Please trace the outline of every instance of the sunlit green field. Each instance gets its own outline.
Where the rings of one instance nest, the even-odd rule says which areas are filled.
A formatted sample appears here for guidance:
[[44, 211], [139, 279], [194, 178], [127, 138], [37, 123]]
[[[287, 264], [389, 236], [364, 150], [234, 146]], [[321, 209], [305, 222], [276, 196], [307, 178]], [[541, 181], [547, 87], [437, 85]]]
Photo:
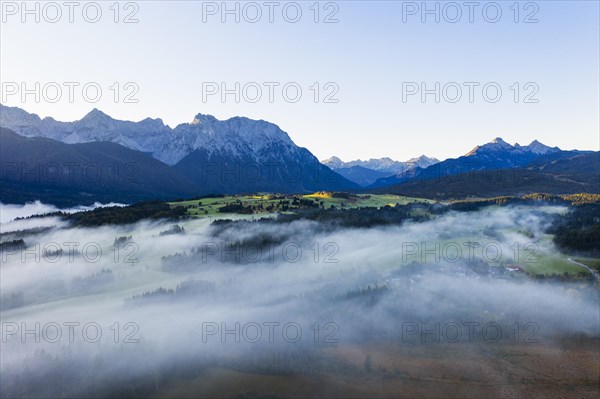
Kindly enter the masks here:
[[[234, 195], [215, 198], [205, 198], [194, 200], [175, 202], [170, 202], [170, 206], [181, 206], [188, 207], [188, 214], [197, 217], [209, 217], [222, 216], [227, 215], [218, 211], [225, 205], [240, 201], [243, 206], [257, 206], [262, 205], [265, 209], [270, 205], [275, 205], [283, 201], [291, 201], [293, 197], [288, 195], [284, 200], [280, 195], [274, 194], [264, 194], [260, 193], [255, 195]], [[329, 193], [314, 193], [306, 195], [299, 195], [296, 197], [312, 200], [320, 204], [325, 208], [330, 208], [332, 206], [338, 209], [347, 208], [379, 207], [388, 205], [393, 206], [397, 204], [403, 205], [416, 202], [427, 203], [431, 203], [436, 201], [425, 199], [393, 195], [370, 195], [364, 194], [354, 195], [350, 198], [335, 198]]]

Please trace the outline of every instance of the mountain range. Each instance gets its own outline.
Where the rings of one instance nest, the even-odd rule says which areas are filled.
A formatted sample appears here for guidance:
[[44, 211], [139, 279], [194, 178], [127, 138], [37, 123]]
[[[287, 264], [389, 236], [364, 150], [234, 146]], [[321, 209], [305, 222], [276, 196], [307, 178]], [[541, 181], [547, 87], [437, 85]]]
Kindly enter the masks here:
[[389, 158], [370, 159], [365, 161], [359, 160], [344, 162], [336, 156], [320, 161], [325, 165], [329, 166], [333, 170], [350, 180], [364, 187], [373, 184], [376, 180], [393, 175], [408, 173], [416, 168], [425, 168], [440, 161], [423, 155], [417, 158], [412, 158], [405, 162], [396, 161]]
[[583, 192], [600, 193], [600, 152], [586, 151], [564, 151], [557, 147], [549, 147], [535, 140], [527, 146], [512, 145], [497, 137], [490, 142], [474, 148], [463, 156], [446, 160], [425, 168], [417, 168], [410, 174], [396, 175], [380, 179], [369, 187], [369, 191], [375, 193], [385, 193], [441, 199], [457, 199], [469, 197], [488, 197], [504, 195], [521, 195], [539, 192], [558, 194], [566, 194]]
[[540, 156], [522, 167], [495, 169], [482, 169], [454, 174], [439, 175], [436, 179], [429, 176], [421, 178], [413, 178], [401, 183], [389, 186], [372, 189], [369, 192], [401, 195], [424, 198], [445, 199], [485, 198], [500, 196], [518, 196], [536, 193], [563, 194], [588, 193], [600, 194], [600, 152], [578, 151], [562, 151], [555, 153]]
[[[88, 166], [97, 162], [106, 167], [99, 143], [112, 143], [116, 154], [128, 154], [125, 158], [115, 157], [115, 162], [123, 164], [134, 162], [140, 184], [152, 185], [152, 168], [159, 164], [150, 162], [148, 158], [158, 161], [162, 170], [169, 170], [168, 182], [179, 184], [165, 186], [161, 196], [183, 195], [192, 192], [196, 195], [253, 192], [303, 193], [324, 190], [355, 190], [360, 187], [323, 165], [307, 149], [295, 145], [288, 135], [276, 125], [265, 121], [238, 117], [222, 121], [210, 115], [197, 114], [191, 123], [185, 123], [171, 128], [160, 120], [147, 118], [139, 122], [117, 120], [96, 109], [75, 122], [61, 122], [49, 117], [42, 119], [19, 108], [0, 105], [0, 125], [29, 141], [23, 141], [4, 131], [2, 138], [11, 141], [12, 153], [2, 149], [3, 164], [10, 160], [17, 162], [20, 155], [26, 160], [21, 170], [51, 163], [59, 164], [63, 169], [66, 162], [80, 162], [82, 145], [87, 144], [85, 160]], [[39, 160], [29, 155], [37, 151], [41, 152], [49, 142], [54, 147], [57, 142], [63, 145], [55, 158], [44, 157]], [[12, 185], [26, 185], [29, 190], [34, 182], [24, 179], [16, 179], [14, 174], [4, 170], [0, 179]], [[85, 188], [84, 192], [93, 197], [84, 178], [80, 175], [72, 184]], [[122, 193], [116, 196], [110, 201], [123, 201]], [[132, 185], [131, 190], [134, 197], [137, 191]], [[126, 149], [135, 153], [127, 153]]]
[[474, 148], [461, 157], [448, 159], [423, 168], [418, 167], [404, 172], [376, 180], [369, 188], [379, 188], [394, 185], [417, 178], [425, 180], [480, 170], [492, 170], [521, 167], [526, 165], [537, 157], [552, 153], [559, 153], [563, 151], [557, 147], [549, 147], [535, 140], [528, 145], [522, 146], [518, 144], [512, 145], [506, 142], [501, 137], [496, 137], [492, 141]]
[[2, 162], [0, 174], [0, 203], [23, 203], [38, 200], [59, 206], [86, 205], [96, 202], [118, 202], [131, 203], [147, 199], [169, 199], [194, 196], [200, 191], [197, 185], [179, 174], [171, 167], [141, 152], [129, 149], [118, 144], [107, 142], [101, 142], [74, 144], [66, 144], [59, 141], [42, 137], [23, 137], [4, 127], [0, 127], [0, 158]]
[[542, 191], [555, 193], [600, 192], [600, 153], [588, 151], [566, 151], [534, 141], [528, 145], [510, 144], [499, 138], [474, 148], [463, 156], [442, 161], [424, 156], [401, 162], [386, 158], [344, 162], [335, 156], [321, 162], [308, 150], [298, 146], [276, 125], [265, 121], [236, 117], [221, 121], [210, 115], [197, 114], [192, 121], [171, 128], [160, 120], [147, 118], [139, 122], [117, 120], [96, 109], [75, 122], [61, 122], [49, 117], [42, 119], [19, 108], [0, 105], [0, 154], [2, 161], [0, 176], [0, 202], [17, 203], [40, 200], [57, 205], [86, 204], [96, 202], [134, 202], [147, 199], [164, 199], [187, 198], [211, 194], [227, 194], [260, 192], [301, 193], [320, 191], [334, 191], [390, 193], [433, 198], [462, 198], [472, 196], [508, 195]]

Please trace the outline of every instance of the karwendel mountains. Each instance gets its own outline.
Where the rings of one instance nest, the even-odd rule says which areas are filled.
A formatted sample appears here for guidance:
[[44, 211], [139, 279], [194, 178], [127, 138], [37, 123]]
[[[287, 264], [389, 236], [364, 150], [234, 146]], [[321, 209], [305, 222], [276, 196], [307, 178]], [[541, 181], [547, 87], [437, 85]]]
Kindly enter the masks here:
[[[36, 200], [62, 205], [115, 201], [132, 202], [148, 199], [169, 199], [207, 195], [261, 192], [290, 193], [305, 193], [325, 190], [336, 191], [391, 193], [432, 198], [456, 198], [519, 194], [540, 191], [559, 193], [600, 192], [599, 153], [588, 151], [564, 151], [535, 141], [525, 146], [508, 144], [500, 138], [475, 148], [461, 157], [442, 161], [424, 156], [401, 162], [386, 158], [345, 162], [336, 157], [320, 162], [308, 149], [296, 146], [289, 136], [276, 125], [265, 121], [236, 117], [221, 121], [210, 115], [199, 114], [190, 122], [171, 128], [160, 120], [147, 118], [138, 122], [116, 120], [96, 109], [75, 122], [61, 122], [49, 117], [42, 119], [17, 107], [8, 107], [0, 104], [0, 154], [2, 160], [0, 202], [19, 203]], [[486, 171], [501, 171], [505, 176], [495, 182]], [[515, 170], [527, 172], [528, 178], [516, 180], [513, 175]]]
[[[199, 195], [250, 192], [304, 193], [322, 190], [354, 190], [360, 188], [357, 184], [346, 179], [320, 163], [307, 149], [296, 146], [289, 136], [277, 126], [266, 121], [237, 117], [221, 121], [209, 115], [198, 114], [191, 123], [183, 123], [172, 129], [159, 119], [148, 118], [138, 122], [116, 120], [98, 110], [94, 109], [80, 120], [72, 122], [60, 122], [50, 118], [42, 119], [19, 108], [0, 105], [0, 125], [3, 129], [1, 154], [4, 166], [0, 178], [3, 184], [1, 201], [24, 201], [38, 199], [55, 202], [66, 196], [88, 200], [132, 201], [150, 198], [166, 199]], [[54, 149], [52, 153], [45, 152], [50, 148]]]

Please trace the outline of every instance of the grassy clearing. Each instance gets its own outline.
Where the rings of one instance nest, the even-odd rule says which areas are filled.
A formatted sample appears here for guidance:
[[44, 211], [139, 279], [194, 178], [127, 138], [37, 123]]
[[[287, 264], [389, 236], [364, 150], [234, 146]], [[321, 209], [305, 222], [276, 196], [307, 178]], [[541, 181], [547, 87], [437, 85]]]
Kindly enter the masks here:
[[600, 272], [600, 258], [574, 258], [573, 260], [580, 263], [585, 265], [595, 270]]
[[219, 209], [228, 204], [239, 201], [245, 206], [255, 206], [261, 204], [265, 207], [270, 204], [275, 204], [282, 200], [280, 199], [274, 199], [276, 196], [265, 194], [259, 194], [255, 195], [244, 195], [228, 196], [212, 198], [202, 198], [200, 199], [168, 203], [172, 206], [182, 206], [188, 208], [188, 214], [197, 217], [212, 217], [226, 215], [223, 213], [219, 212]]
[[589, 273], [587, 270], [563, 257], [558, 255], [552, 255], [540, 254], [538, 255], [534, 255], [532, 261], [523, 263], [523, 267], [526, 272], [533, 274], [541, 274], [545, 275], [571, 273], [575, 274], [580, 272]]

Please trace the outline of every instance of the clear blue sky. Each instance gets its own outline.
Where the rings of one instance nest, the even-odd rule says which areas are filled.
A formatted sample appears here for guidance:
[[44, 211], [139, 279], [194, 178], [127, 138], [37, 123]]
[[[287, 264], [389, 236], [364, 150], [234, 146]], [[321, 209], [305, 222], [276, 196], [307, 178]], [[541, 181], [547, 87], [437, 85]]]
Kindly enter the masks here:
[[[599, 1], [544, 1], [519, 3], [519, 23], [515, 23], [514, 1], [498, 2], [503, 15], [494, 23], [496, 8], [483, 1], [474, 9], [472, 24], [469, 20], [469, 8], [461, 6], [462, 17], [455, 23], [448, 22], [457, 16], [456, 10], [439, 1], [440, 23], [434, 22], [435, 15], [427, 15], [423, 24], [419, 2], [340, 1], [319, 3], [319, 23], [315, 23], [314, 1], [298, 2], [303, 13], [297, 24], [286, 21], [282, 12], [287, 4], [287, 20], [295, 19], [295, 8], [284, 1], [274, 8], [273, 23], [269, 22], [269, 8], [258, 0], [262, 16], [258, 22], [251, 24], [257, 10], [240, 2], [240, 23], [236, 23], [232, 14], [222, 23], [221, 2], [187, 2], [137, 1], [137, 9], [120, 4], [119, 23], [113, 23], [112, 1], [101, 2], [102, 15], [98, 23], [84, 21], [81, 6], [73, 11], [74, 23], [68, 22], [68, 8], [62, 7], [62, 17], [54, 24], [55, 10], [40, 5], [40, 23], [36, 23], [32, 14], [22, 23], [22, 11], [4, 5], [0, 44], [0, 77], [3, 83], [45, 84], [49, 82], [97, 82], [104, 91], [98, 103], [89, 103], [76, 87], [73, 104], [68, 102], [66, 85], [61, 99], [55, 103], [27, 96], [25, 103], [18, 95], [7, 96], [3, 103], [60, 120], [76, 120], [96, 107], [119, 119], [140, 120], [148, 116], [161, 118], [170, 125], [191, 121], [196, 113], [212, 114], [221, 119], [239, 115], [271, 121], [287, 131], [297, 144], [308, 148], [321, 159], [335, 154], [345, 160], [387, 156], [401, 160], [422, 154], [443, 158], [459, 156], [474, 146], [500, 136], [512, 143], [526, 144], [535, 139], [567, 149], [599, 149]], [[431, 88], [454, 81], [463, 87], [462, 99], [453, 104], [444, 97], [436, 104], [432, 93], [423, 104], [419, 94], [402, 99], [403, 82], [424, 82]], [[224, 103], [218, 95], [202, 97], [207, 82], [225, 83], [229, 87], [254, 81], [262, 85], [263, 98], [255, 103], [229, 95]], [[122, 96], [132, 90], [121, 87], [127, 82], [136, 82], [138, 103], [115, 102], [109, 86], [119, 81]], [[488, 82], [496, 82], [504, 92], [497, 103], [486, 102], [480, 88]], [[296, 104], [284, 100], [281, 87], [288, 82], [296, 82], [304, 92]], [[268, 101], [268, 88], [263, 82], [278, 82], [272, 104]], [[340, 89], [333, 97], [338, 103], [323, 103], [323, 96], [333, 91], [336, 86]], [[471, 104], [465, 82], [478, 82]], [[312, 83], [320, 82], [320, 102], [314, 103]], [[124, 16], [135, 11], [138, 23], [122, 24]], [[322, 23], [326, 16], [334, 12], [338, 23]], [[514, 82], [519, 82], [519, 101], [514, 103]], [[524, 98], [535, 91], [536, 103], [524, 103]], [[455, 96], [452, 86], [448, 86], [447, 99]], [[90, 7], [86, 16], [93, 20], [95, 11]], [[535, 23], [523, 23], [526, 18], [539, 20]]]

